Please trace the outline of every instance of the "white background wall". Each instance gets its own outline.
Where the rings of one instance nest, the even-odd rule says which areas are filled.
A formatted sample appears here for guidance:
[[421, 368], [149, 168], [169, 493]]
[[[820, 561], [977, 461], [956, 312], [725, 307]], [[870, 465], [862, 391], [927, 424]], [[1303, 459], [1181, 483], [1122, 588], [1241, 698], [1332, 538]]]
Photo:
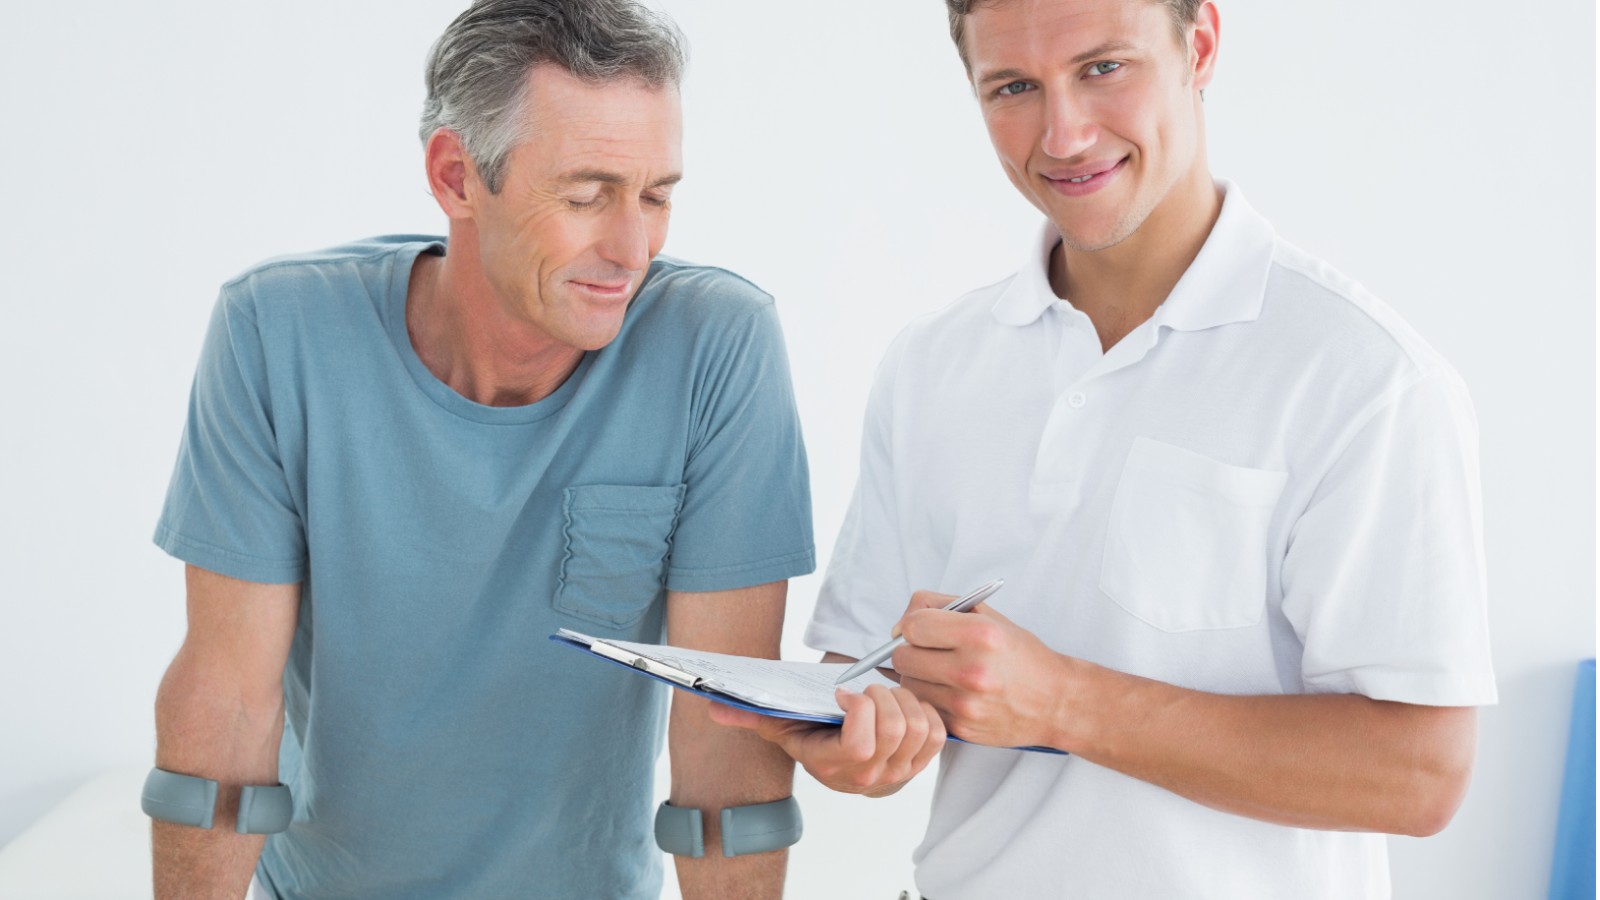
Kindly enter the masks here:
[[[85, 1], [69, 4], [8, 2], [0, 40], [0, 169], [5, 182], [0, 289], [0, 731], [0, 842], [9, 839], [81, 781], [105, 768], [150, 760], [154, 687], [182, 635], [181, 567], [148, 543], [176, 448], [195, 357], [217, 284], [259, 258], [377, 233], [442, 230], [444, 221], [425, 192], [415, 128], [424, 51], [462, 2], [280, 0], [271, 4]], [[1235, 179], [1286, 236], [1356, 277], [1390, 302], [1457, 365], [1472, 389], [1481, 421], [1494, 645], [1502, 705], [1484, 712], [1476, 782], [1455, 822], [1438, 838], [1392, 842], [1399, 898], [1542, 897], [1549, 864], [1574, 662], [1594, 654], [1595, 452], [1594, 5], [1583, 0], [1437, 4], [1366, 0], [1319, 4], [1224, 0], [1222, 66], [1207, 103], [1214, 172]], [[741, 0], [667, 0], [694, 47], [686, 93], [686, 167], [667, 252], [740, 270], [779, 298], [812, 459], [817, 533], [825, 561], [852, 485], [864, 390], [878, 355], [903, 321], [1012, 270], [1036, 219], [995, 165], [935, 0], [796, 4]], [[791, 897], [889, 897], [905, 886], [931, 779], [877, 804], [802, 787], [809, 832], [792, 859]], [[815, 575], [794, 583], [785, 653], [810, 658], [798, 640], [819, 583]]]

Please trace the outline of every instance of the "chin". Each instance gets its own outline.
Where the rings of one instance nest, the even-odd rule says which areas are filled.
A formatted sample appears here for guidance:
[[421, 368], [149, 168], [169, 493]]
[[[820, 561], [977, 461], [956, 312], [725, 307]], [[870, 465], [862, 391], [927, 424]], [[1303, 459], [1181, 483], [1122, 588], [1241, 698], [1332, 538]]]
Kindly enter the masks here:
[[620, 316], [615, 322], [602, 324], [594, 324], [581, 330], [565, 343], [578, 349], [590, 352], [600, 350], [612, 343], [620, 333], [622, 322]]
[[1057, 223], [1057, 231], [1061, 234], [1064, 246], [1076, 252], [1089, 253], [1108, 249], [1119, 244], [1132, 235], [1136, 228], [1123, 228], [1119, 222], [1117, 226], [1097, 228], [1073, 227], [1062, 227]]
[[1050, 217], [1057, 230], [1062, 236], [1064, 245], [1075, 252], [1093, 252], [1108, 249], [1121, 243], [1137, 232], [1147, 216], [1128, 209], [1112, 210], [1110, 215], [1087, 216], [1079, 209], [1076, 215], [1063, 215], [1058, 209]]

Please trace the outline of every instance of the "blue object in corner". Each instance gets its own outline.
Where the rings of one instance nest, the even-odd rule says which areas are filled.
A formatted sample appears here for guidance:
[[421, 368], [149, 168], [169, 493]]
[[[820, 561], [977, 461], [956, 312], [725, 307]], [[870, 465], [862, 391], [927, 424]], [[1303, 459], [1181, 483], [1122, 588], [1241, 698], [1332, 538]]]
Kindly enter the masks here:
[[1594, 900], [1596, 893], [1596, 683], [1595, 659], [1589, 659], [1579, 664], [1573, 702], [1571, 724], [1548, 899], [1553, 900]]

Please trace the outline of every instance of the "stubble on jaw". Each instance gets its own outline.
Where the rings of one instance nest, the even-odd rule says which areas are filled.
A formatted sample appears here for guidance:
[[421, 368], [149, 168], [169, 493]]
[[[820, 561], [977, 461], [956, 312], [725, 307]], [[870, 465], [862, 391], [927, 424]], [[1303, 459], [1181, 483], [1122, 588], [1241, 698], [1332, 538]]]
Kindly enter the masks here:
[[1063, 246], [1067, 249], [1077, 253], [1094, 253], [1114, 247], [1131, 237], [1148, 216], [1148, 211], [1139, 214], [1131, 210], [1125, 209], [1119, 213], [1117, 221], [1112, 230], [1112, 237], [1092, 243], [1086, 242], [1077, 238], [1070, 232], [1062, 229], [1056, 224], [1056, 231], [1061, 235]]

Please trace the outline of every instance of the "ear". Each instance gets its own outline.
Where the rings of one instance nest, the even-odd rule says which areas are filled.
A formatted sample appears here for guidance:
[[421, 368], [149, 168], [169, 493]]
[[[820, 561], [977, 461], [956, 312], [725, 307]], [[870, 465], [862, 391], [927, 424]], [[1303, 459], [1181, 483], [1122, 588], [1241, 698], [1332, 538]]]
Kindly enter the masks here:
[[1207, 0], [1197, 11], [1190, 42], [1190, 60], [1195, 90], [1203, 90], [1209, 86], [1213, 78], [1220, 40], [1220, 29], [1218, 11], [1214, 3]]
[[447, 127], [436, 130], [428, 140], [425, 149], [425, 169], [430, 191], [444, 213], [451, 219], [472, 218], [476, 197], [481, 196], [484, 190], [475, 168], [458, 133]]

